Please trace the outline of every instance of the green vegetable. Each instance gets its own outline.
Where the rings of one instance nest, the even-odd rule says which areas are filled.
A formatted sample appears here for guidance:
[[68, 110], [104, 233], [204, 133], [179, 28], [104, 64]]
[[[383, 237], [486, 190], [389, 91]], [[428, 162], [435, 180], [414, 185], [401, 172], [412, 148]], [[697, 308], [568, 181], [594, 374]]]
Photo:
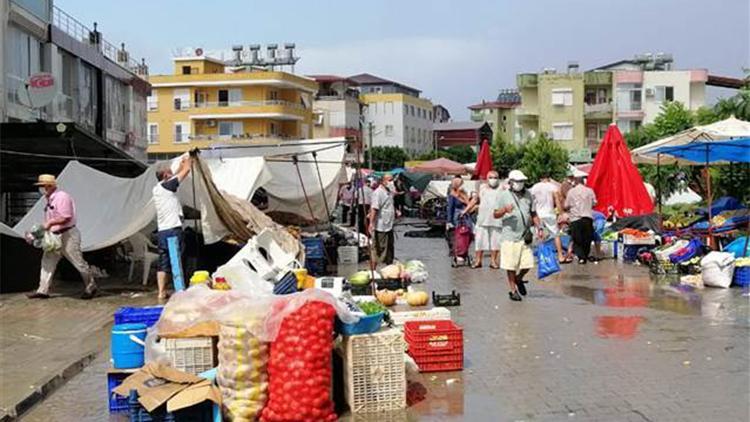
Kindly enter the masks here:
[[359, 286], [367, 285], [370, 281], [370, 271], [359, 271], [349, 277], [349, 281], [352, 285]]
[[383, 305], [378, 302], [368, 301], [370, 302], [362, 302], [357, 304], [363, 312], [367, 315], [377, 314], [378, 313], [388, 311]]

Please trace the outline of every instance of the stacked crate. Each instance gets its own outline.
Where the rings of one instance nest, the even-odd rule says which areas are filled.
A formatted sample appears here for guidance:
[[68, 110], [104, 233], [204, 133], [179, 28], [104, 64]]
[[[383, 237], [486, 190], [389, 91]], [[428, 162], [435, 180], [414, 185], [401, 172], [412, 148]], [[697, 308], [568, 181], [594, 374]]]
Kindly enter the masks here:
[[463, 370], [463, 329], [450, 320], [429, 320], [427, 321], [408, 321], [404, 323], [405, 338], [408, 345], [408, 353], [417, 364], [421, 372], [435, 372]]

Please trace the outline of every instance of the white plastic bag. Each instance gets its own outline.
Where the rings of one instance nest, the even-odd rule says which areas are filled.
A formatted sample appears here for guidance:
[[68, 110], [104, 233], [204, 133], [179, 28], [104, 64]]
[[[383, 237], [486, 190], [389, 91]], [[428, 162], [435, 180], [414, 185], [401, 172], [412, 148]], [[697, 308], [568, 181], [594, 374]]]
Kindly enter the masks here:
[[734, 259], [734, 254], [730, 253], [713, 251], [701, 259], [702, 277], [704, 285], [713, 287], [728, 288], [731, 284], [733, 276], [735, 264]]
[[145, 363], [155, 362], [160, 364], [171, 365], [169, 357], [167, 355], [164, 343], [160, 341], [156, 327], [151, 327], [147, 329], [147, 333], [145, 341], [145, 348], [144, 352], [145, 358]]
[[41, 247], [46, 252], [54, 252], [59, 251], [62, 247], [62, 243], [61, 236], [50, 231], [46, 231], [42, 240]]

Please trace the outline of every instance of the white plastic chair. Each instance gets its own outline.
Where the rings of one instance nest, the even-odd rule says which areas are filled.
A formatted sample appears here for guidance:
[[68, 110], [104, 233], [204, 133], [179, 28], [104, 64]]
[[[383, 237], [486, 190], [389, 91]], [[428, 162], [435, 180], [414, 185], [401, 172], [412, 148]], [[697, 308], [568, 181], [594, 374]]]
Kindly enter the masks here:
[[152, 244], [146, 235], [142, 233], [136, 233], [128, 239], [132, 249], [130, 253], [125, 256], [125, 259], [130, 262], [128, 280], [129, 282], [132, 278], [136, 262], [141, 262], [143, 266], [142, 284], [147, 286], [151, 265], [159, 258], [158, 254], [150, 251], [149, 248], [156, 249], [156, 246]]

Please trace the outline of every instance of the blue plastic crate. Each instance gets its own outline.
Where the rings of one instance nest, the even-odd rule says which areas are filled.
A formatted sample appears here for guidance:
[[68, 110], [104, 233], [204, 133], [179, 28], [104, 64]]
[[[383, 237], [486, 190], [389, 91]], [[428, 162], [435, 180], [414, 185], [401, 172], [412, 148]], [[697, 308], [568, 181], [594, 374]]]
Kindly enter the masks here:
[[136, 323], [142, 323], [149, 327], [153, 326], [159, 319], [163, 309], [163, 306], [151, 306], [147, 307], [122, 307], [117, 310], [114, 315], [115, 324]]
[[733, 284], [740, 287], [746, 287], [750, 286], [750, 266], [742, 266], [740, 267], [736, 267], [734, 274]]
[[305, 259], [305, 267], [308, 271], [308, 273], [314, 276], [318, 276], [325, 275], [326, 271], [326, 263], [325, 259]]
[[321, 259], [325, 257], [324, 240], [320, 237], [302, 237], [301, 241], [305, 248], [305, 257], [312, 259]]
[[368, 334], [376, 332], [379, 330], [382, 324], [385, 314], [383, 311], [378, 313], [360, 317], [358, 323], [350, 324], [343, 323], [340, 319], [336, 318], [336, 330], [343, 335], [347, 336], [363, 334]]
[[109, 405], [109, 413], [127, 412], [129, 408], [128, 401], [128, 397], [124, 397], [113, 393], [113, 390], [119, 386], [123, 381], [126, 378], [132, 374], [129, 373], [107, 373], [107, 383], [108, 387], [107, 390]]
[[275, 283], [273, 289], [273, 293], [277, 295], [282, 295], [289, 294], [297, 292], [297, 279], [294, 273], [290, 271], [279, 281]]
[[166, 411], [166, 404], [155, 409], [150, 413], [145, 410], [138, 401], [137, 390], [131, 390], [130, 395], [127, 400], [128, 402], [130, 422], [173, 422], [177, 421], [184, 422], [211, 422], [215, 420], [213, 416], [213, 403], [208, 401], [183, 409], [170, 413]]

